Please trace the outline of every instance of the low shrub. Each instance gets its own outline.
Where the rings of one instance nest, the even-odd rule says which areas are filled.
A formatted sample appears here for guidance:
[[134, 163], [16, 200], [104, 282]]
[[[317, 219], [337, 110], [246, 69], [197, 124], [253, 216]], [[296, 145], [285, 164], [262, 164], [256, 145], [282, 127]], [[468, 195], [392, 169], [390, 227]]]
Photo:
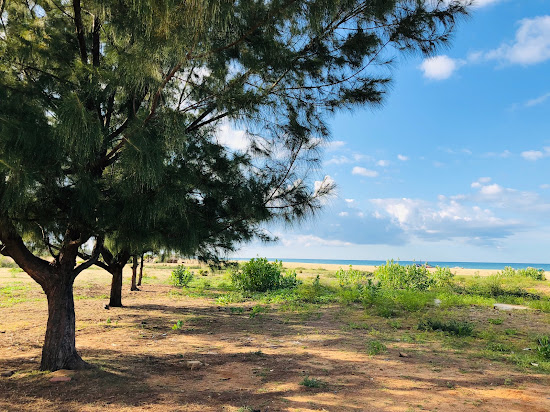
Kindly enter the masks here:
[[528, 267], [524, 269], [520, 269], [516, 270], [509, 266], [507, 266], [501, 271], [497, 272], [497, 276], [506, 277], [511, 277], [516, 276], [527, 277], [536, 280], [545, 280], [545, 271], [542, 269], [537, 269], [532, 267]]
[[276, 261], [271, 263], [265, 258], [253, 258], [242, 266], [242, 270], [232, 270], [230, 274], [232, 283], [236, 289], [244, 291], [257, 292], [263, 292], [280, 289], [287, 289], [295, 288], [300, 282], [296, 277], [296, 271], [291, 271], [282, 275], [282, 262]]
[[326, 386], [326, 382], [323, 381], [319, 379], [313, 378], [308, 377], [310, 376], [306, 376], [300, 383], [300, 385], [310, 388], [320, 388]]
[[372, 356], [374, 356], [386, 351], [388, 349], [387, 348], [384, 344], [377, 340], [374, 340], [367, 343], [367, 353]]
[[545, 271], [542, 269], [538, 269], [531, 267], [529, 267], [525, 269], [518, 269], [516, 273], [520, 276], [527, 277], [531, 278], [535, 280], [545, 280]]
[[383, 288], [390, 289], [406, 289], [422, 291], [437, 287], [445, 286], [450, 284], [454, 276], [449, 268], [442, 268], [438, 267], [432, 274], [425, 265], [416, 265], [416, 264], [404, 266], [392, 260], [383, 265], [379, 266], [374, 273], [375, 278]]
[[173, 286], [180, 287], [186, 287], [192, 281], [194, 276], [192, 272], [183, 265], [179, 265], [177, 268], [172, 271], [170, 278], [170, 282]]
[[355, 269], [350, 264], [348, 271], [341, 268], [336, 272], [336, 277], [341, 288], [342, 287], [352, 287], [357, 285], [362, 284], [366, 281], [367, 275], [366, 273]]
[[548, 336], [543, 336], [537, 339], [537, 351], [541, 358], [545, 360], [550, 360], [550, 337]]
[[418, 328], [420, 330], [431, 330], [438, 331], [436, 330], [447, 332], [461, 337], [468, 336], [472, 336], [474, 329], [474, 325], [468, 322], [462, 321], [453, 320], [445, 321], [437, 319], [425, 319], [419, 323]]

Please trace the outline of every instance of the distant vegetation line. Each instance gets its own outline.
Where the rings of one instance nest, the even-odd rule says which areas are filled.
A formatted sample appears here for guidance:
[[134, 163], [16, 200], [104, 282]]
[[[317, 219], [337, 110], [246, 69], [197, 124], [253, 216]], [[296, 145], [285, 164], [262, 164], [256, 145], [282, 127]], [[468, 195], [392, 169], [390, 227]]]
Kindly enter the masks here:
[[[432, 266], [449, 267], [460, 267], [466, 269], [487, 269], [502, 270], [508, 266], [517, 269], [523, 269], [529, 267], [533, 267], [550, 271], [550, 263], [515, 263], [511, 262], [507, 263], [499, 262], [454, 262], [415, 260], [417, 261], [399, 260], [400, 264], [407, 265], [415, 263], [422, 264], [427, 263]], [[276, 258], [268, 258], [269, 261], [279, 260], [285, 262], [324, 264], [349, 265], [360, 265], [377, 266], [385, 264], [387, 260], [350, 260], [328, 259], [298, 259], [280, 257]], [[236, 257], [231, 260], [246, 261], [251, 258], [238, 258]]]

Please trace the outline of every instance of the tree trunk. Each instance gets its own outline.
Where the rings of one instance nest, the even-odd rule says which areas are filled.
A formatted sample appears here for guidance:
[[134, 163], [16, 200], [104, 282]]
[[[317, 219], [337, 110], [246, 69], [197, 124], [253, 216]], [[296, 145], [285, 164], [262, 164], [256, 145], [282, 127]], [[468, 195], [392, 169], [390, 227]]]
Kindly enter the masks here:
[[140, 261], [140, 269], [139, 276], [137, 284], [137, 286], [141, 286], [142, 282], [143, 273], [144, 261], [144, 254], [141, 254]]
[[112, 273], [112, 279], [110, 297], [109, 306], [114, 307], [122, 307], [121, 296], [122, 292], [122, 288], [123, 270], [124, 265], [113, 265], [111, 275]]
[[60, 369], [81, 369], [90, 368], [89, 364], [82, 360], [75, 348], [75, 318], [73, 292], [73, 287], [74, 277], [69, 274], [60, 278], [45, 289], [48, 302], [48, 319], [40, 369], [54, 371]]
[[139, 289], [137, 287], [136, 280], [137, 282], [137, 270], [138, 264], [137, 255], [134, 255], [133, 258], [132, 270], [132, 274], [131, 291], [139, 291]]

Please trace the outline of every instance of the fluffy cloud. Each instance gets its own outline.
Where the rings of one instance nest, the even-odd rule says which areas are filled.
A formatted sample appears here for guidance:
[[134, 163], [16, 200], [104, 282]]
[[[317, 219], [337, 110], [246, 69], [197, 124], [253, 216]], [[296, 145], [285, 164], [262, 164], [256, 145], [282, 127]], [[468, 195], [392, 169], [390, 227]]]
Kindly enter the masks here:
[[408, 158], [410, 157], [400, 154], [397, 155], [398, 160], [402, 161], [406, 161], [410, 159]]
[[342, 141], [332, 141], [327, 143], [326, 144], [326, 150], [329, 151], [335, 151], [340, 149], [346, 145], [346, 142]]
[[231, 150], [236, 151], [240, 151], [244, 152], [249, 148], [250, 142], [245, 131], [243, 130], [237, 130], [233, 128], [229, 123], [223, 123], [219, 129], [217, 136], [217, 142], [221, 145], [225, 146]]
[[381, 215], [390, 217], [396, 225], [409, 235], [430, 240], [444, 240], [456, 238], [468, 238], [473, 242], [484, 244], [493, 244], [496, 240], [510, 236], [522, 227], [518, 221], [512, 220], [505, 220], [497, 217], [488, 209], [484, 209], [478, 206], [468, 206], [454, 199], [449, 199], [442, 196], [436, 203], [415, 199], [372, 199], [371, 201]]
[[498, 48], [489, 52], [484, 56], [488, 59], [495, 59], [505, 61], [513, 64], [530, 65], [540, 63], [550, 59], [550, 16], [539, 16], [531, 19], [524, 19], [519, 22], [519, 27], [516, 33], [515, 40], [512, 44], [503, 44]]
[[545, 157], [546, 157], [550, 156], [550, 147], [544, 147], [542, 151], [540, 150], [531, 150], [522, 152], [521, 155], [525, 160], [532, 161], [536, 161]]
[[[519, 27], [516, 32], [514, 41], [510, 43], [505, 43], [493, 50], [487, 52], [481, 51], [470, 53], [466, 60], [442, 55], [426, 59], [422, 63], [419, 68], [422, 70], [424, 77], [434, 80], [444, 80], [449, 78], [461, 67], [467, 64], [473, 64], [493, 60], [505, 62], [510, 64], [531, 65], [544, 62], [550, 59], [550, 15], [519, 20]], [[550, 97], [549, 93], [525, 103], [528, 107], [540, 104]], [[497, 0], [478, 0], [477, 7], [481, 7], [499, 1]]]
[[424, 77], [434, 80], [443, 80], [447, 79], [459, 68], [465, 64], [465, 61], [458, 59], [454, 59], [449, 57], [445, 55], [437, 56], [425, 59], [420, 66], [420, 69], [423, 71]]
[[352, 174], [354, 175], [358, 175], [371, 178], [376, 177], [378, 176], [378, 172], [373, 170], [368, 169], [361, 167], [357, 166], [352, 169]]

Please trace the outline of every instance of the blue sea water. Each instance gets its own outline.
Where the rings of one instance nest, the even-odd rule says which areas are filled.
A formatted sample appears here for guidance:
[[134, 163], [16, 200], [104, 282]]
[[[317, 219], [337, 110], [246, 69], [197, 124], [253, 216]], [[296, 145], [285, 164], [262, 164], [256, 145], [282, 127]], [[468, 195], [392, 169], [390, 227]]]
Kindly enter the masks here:
[[[533, 267], [539, 269], [543, 269], [546, 271], [550, 271], [550, 264], [544, 263], [521, 263], [473, 262], [462, 262], [420, 261], [402, 261], [404, 260], [398, 262], [403, 265], [407, 265], [415, 263], [422, 264], [427, 263], [434, 267], [438, 266], [451, 268], [460, 267], [466, 269], [480, 269], [501, 270], [508, 266], [509, 266], [515, 269], [521, 269], [529, 267]], [[379, 260], [344, 260], [322, 259], [301, 259], [279, 258], [268, 258], [269, 261], [279, 260], [285, 262], [309, 263], [318, 264], [334, 264], [343, 266], [356, 265], [362, 265], [377, 266], [385, 264], [387, 261]], [[247, 261], [250, 258], [231, 258], [235, 260]]]

